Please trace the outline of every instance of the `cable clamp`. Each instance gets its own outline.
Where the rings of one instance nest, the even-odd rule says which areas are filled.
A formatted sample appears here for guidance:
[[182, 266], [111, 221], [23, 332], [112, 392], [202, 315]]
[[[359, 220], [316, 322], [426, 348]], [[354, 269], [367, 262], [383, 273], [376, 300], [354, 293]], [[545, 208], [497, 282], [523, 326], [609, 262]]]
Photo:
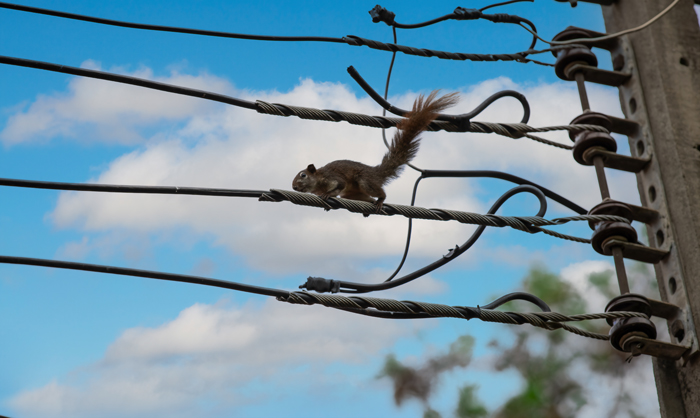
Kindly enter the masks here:
[[457, 20], [475, 20], [481, 18], [484, 14], [480, 10], [476, 9], [470, 9], [458, 7], [454, 11], [456, 21]]
[[376, 5], [373, 9], [369, 11], [370, 16], [371, 15], [373, 23], [383, 22], [392, 27], [395, 23], [394, 19], [396, 14], [379, 5]]
[[327, 279], [319, 277], [311, 277], [310, 275], [305, 283], [299, 286], [300, 289], [305, 289], [309, 291], [315, 291], [319, 293], [338, 293], [340, 288], [340, 281], [332, 280]]

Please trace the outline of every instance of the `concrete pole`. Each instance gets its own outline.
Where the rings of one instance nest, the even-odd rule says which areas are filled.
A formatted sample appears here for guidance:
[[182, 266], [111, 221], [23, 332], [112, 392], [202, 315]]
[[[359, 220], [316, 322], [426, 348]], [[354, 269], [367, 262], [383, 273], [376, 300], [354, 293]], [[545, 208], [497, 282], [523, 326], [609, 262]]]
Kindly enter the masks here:
[[[686, 316], [684, 320], [669, 321], [671, 341], [680, 344], [698, 343], [694, 324], [700, 324], [700, 27], [693, 6], [693, 0], [682, 0], [671, 12], [644, 30], [627, 35], [635, 60], [624, 64], [626, 70], [633, 69], [639, 78], [620, 87], [620, 96], [625, 117], [641, 123], [645, 140], [629, 145], [634, 155], [651, 155], [652, 161], [637, 177], [642, 204], [661, 212], [660, 220], [647, 226], [650, 245], [671, 251], [671, 255], [655, 266], [661, 298], [682, 308]], [[700, 353], [695, 345], [691, 357], [677, 361], [654, 358], [654, 370], [662, 417], [667, 418], [689, 418], [700, 417]], [[672, 0], [617, 0], [611, 5], [602, 7], [607, 33], [613, 33], [640, 25], [653, 17], [670, 4]]]

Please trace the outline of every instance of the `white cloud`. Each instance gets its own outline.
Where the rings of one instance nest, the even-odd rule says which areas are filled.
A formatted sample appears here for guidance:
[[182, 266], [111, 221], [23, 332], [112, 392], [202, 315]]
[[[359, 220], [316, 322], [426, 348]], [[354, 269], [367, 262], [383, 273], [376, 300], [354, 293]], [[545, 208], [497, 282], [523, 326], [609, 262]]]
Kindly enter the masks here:
[[[643, 416], [655, 416], [659, 410], [658, 396], [656, 390], [650, 356], [640, 356], [632, 360], [633, 363], [624, 368], [624, 376], [610, 376], [603, 374], [595, 374], [588, 370], [587, 365], [583, 365], [575, 372], [579, 380], [590, 394], [587, 398], [588, 402], [578, 411], [576, 416], [580, 418], [588, 418], [608, 417], [620, 418], [629, 416], [626, 412], [627, 407], [632, 404], [632, 409]], [[621, 391], [625, 391], [632, 396], [631, 400], [621, 400], [615, 399]], [[622, 402], [625, 404], [616, 406], [616, 402]]]
[[[177, 121], [214, 107], [212, 103], [199, 99], [157, 91], [129, 85], [81, 77], [77, 77], [68, 82], [68, 92], [40, 95], [26, 109], [11, 116], [0, 134], [0, 141], [7, 145], [33, 141], [46, 141], [58, 136], [72, 138], [88, 143], [100, 142], [134, 144], [144, 140], [139, 130], [162, 121]], [[130, 72], [120, 68], [112, 68], [110, 71], [150, 80], [204, 90], [229, 93], [233, 90], [228, 81], [205, 73], [196, 76], [181, 74], [173, 69], [168, 77], [155, 77], [151, 69], [143, 68]], [[101, 70], [99, 63], [90, 60], [83, 63], [82, 68]]]
[[[592, 274], [601, 273], [610, 273], [612, 282], [609, 288], [614, 294], [618, 292], [617, 276], [612, 261], [588, 260], [571, 264], [561, 270], [561, 276], [572, 285], [579, 295], [585, 300], [590, 311], [603, 312], [609, 300], [589, 279]], [[659, 298], [657, 289], [654, 285], [654, 272], [650, 266], [628, 261], [626, 265], [626, 273], [631, 292], [645, 295], [651, 298]]]
[[[319, 306], [294, 306], [270, 300], [258, 306], [250, 304], [242, 307], [196, 304], [182, 311], [176, 319], [154, 328], [137, 327], [126, 330], [107, 350], [102, 360], [89, 366], [74, 370], [62, 381], [53, 381], [42, 387], [17, 394], [10, 403], [23, 416], [55, 417], [60, 416], [86, 417], [91, 416], [185, 416], [200, 415], [209, 409], [224, 408], [230, 413], [247, 404], [270, 401], [277, 387], [285, 387], [288, 392], [290, 382], [295, 381], [296, 388], [312, 387], [331, 374], [338, 384], [351, 377], [326, 370], [330, 367], [368, 365], [401, 338], [427, 326], [427, 322], [384, 321], [353, 315]], [[258, 382], [263, 382], [262, 388], [255, 389]], [[365, 379], [372, 380], [374, 376], [370, 373]], [[300, 369], [309, 366], [313, 371]]]
[[590, 260], [581, 262], [574, 263], [562, 269], [561, 276], [571, 284], [577, 292], [585, 301], [590, 310], [603, 313], [608, 300], [589, 280], [590, 275], [596, 273], [609, 272], [614, 270], [614, 266], [609, 261], [597, 261]]

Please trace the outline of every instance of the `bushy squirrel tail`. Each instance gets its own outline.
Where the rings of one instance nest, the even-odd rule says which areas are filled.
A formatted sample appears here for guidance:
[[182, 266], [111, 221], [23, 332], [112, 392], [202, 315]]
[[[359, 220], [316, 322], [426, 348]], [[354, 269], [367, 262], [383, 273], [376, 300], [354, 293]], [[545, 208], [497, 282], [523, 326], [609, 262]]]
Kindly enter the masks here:
[[379, 178], [385, 179], [383, 185], [399, 176], [404, 165], [410, 162], [416, 155], [419, 147], [420, 135], [437, 116], [442, 111], [456, 104], [459, 100], [457, 91], [437, 98], [439, 90], [435, 90], [429, 94], [426, 99], [422, 94], [414, 101], [413, 108], [397, 126], [398, 129], [392, 140], [388, 151], [384, 156], [380, 165], [375, 167]]

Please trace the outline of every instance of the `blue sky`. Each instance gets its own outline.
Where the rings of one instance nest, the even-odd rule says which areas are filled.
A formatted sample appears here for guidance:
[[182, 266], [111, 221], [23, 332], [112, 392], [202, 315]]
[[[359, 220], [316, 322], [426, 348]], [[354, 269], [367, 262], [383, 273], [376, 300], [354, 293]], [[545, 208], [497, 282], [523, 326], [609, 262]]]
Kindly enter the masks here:
[[[488, 340], [504, 336], [503, 326], [453, 320], [390, 321], [361, 317], [320, 307], [287, 306], [268, 298], [195, 285], [34, 267], [0, 265], [0, 414], [12, 416], [253, 416], [420, 416], [421, 404], [393, 405], [390, 382], [374, 379], [389, 352], [410, 363], [443, 349], [465, 332], [477, 337], [476, 355], [488, 360]], [[319, 166], [336, 159], [352, 159], [375, 165], [384, 153], [380, 131], [371, 128], [271, 116], [202, 100], [38, 70], [1, 65], [0, 74], [0, 177], [53, 181], [288, 190], [296, 172], [311, 162]], [[378, 283], [393, 271], [403, 250], [407, 221], [254, 201], [250, 199], [73, 193], [1, 187], [0, 192], [0, 254], [97, 263], [197, 275], [292, 290], [311, 276]], [[385, 52], [339, 44], [261, 42], [125, 29], [0, 9], [0, 54], [121, 73], [256, 100], [379, 115], [382, 110], [356, 86], [345, 70], [352, 64], [375, 89], [382, 90], [391, 55]], [[26, 0], [23, 4], [128, 21], [266, 35], [356, 36], [391, 42], [391, 28], [370, 22], [370, 2], [64, 1]], [[584, 274], [611, 268], [610, 261], [585, 245], [503, 229], [489, 229], [471, 250], [453, 263], [407, 286], [374, 296], [473, 306], [515, 290], [532, 265], [543, 263], [585, 290]], [[467, 112], [495, 91], [509, 88], [524, 93], [530, 101], [533, 126], [564, 125], [581, 112], [574, 84], [557, 79], [552, 68], [532, 64], [463, 62], [397, 55], [388, 100], [408, 108], [417, 94], [437, 89], [460, 92], [462, 98], [453, 113]], [[588, 208], [600, 201], [593, 170], [575, 163], [569, 152], [522, 139], [442, 132], [425, 134], [415, 165], [432, 169], [485, 169], [506, 171], [542, 184]], [[398, 30], [399, 44], [449, 51], [483, 53], [517, 52], [527, 48], [531, 37], [520, 27], [483, 21], [446, 22], [420, 30]], [[429, 179], [422, 183], [416, 204], [483, 213], [511, 185], [494, 180]], [[599, 6], [582, 3], [575, 9], [554, 1], [539, 0], [492, 9], [488, 12], [517, 14], [532, 20], [546, 40], [570, 25], [605, 32]], [[480, 382], [479, 394], [492, 409], [520, 386], [517, 377], [477, 367], [448, 376], [433, 406], [442, 412], [453, 409], [458, 384]], [[416, 222], [406, 273], [433, 261], [467, 238], [473, 228], [451, 222]], [[422, 21], [449, 13], [456, 7], [483, 7], [489, 3], [389, 1], [382, 3], [402, 24]], [[518, 122], [522, 113], [513, 99], [503, 99], [478, 116], [479, 121]], [[588, 85], [593, 110], [621, 116], [615, 89]], [[634, 203], [639, 201], [633, 175], [610, 172], [612, 197]], [[388, 202], [408, 204], [415, 172], [408, 170], [387, 188]], [[535, 198], [520, 195], [507, 203], [500, 214], [535, 215]], [[557, 228], [562, 232], [587, 237], [591, 231], [583, 223]], [[655, 393], [649, 367], [639, 381], [641, 394]], [[574, 214], [552, 202], [547, 218]], [[596, 51], [602, 68], [610, 68], [608, 53]], [[605, 303], [592, 297], [590, 310], [602, 312]], [[542, 136], [567, 143], [570, 139], [561, 132]], [[619, 152], [627, 153], [626, 139], [619, 138]], [[551, 53], [537, 57], [553, 63]]]

